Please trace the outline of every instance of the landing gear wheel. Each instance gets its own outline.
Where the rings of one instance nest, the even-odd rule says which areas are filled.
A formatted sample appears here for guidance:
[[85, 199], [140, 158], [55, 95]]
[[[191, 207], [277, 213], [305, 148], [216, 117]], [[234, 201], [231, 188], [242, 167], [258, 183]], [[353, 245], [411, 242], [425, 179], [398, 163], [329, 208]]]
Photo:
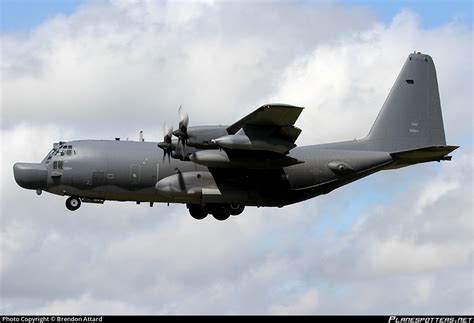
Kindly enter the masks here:
[[205, 219], [208, 214], [206, 210], [200, 205], [189, 204], [188, 207], [190, 215], [195, 219], [200, 220]]
[[241, 214], [244, 210], [245, 206], [244, 204], [230, 204], [229, 206], [230, 214], [234, 216]]
[[229, 218], [230, 216], [230, 212], [227, 210], [216, 210], [218, 211], [214, 211], [214, 213], [212, 213], [213, 216], [216, 220], [223, 221]]
[[78, 209], [81, 205], [81, 201], [80, 198], [76, 197], [69, 197], [66, 201], [66, 206], [70, 211], [74, 211]]

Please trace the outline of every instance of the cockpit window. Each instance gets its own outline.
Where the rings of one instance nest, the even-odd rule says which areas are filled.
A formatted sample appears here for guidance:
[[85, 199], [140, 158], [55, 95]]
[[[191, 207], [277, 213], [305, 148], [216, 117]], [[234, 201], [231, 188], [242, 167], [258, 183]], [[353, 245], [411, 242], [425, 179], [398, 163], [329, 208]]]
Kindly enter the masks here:
[[72, 156], [73, 154], [76, 155], [75, 149], [74, 151], [72, 145], [61, 145], [54, 154], [54, 156], [58, 155], [59, 154], [61, 156]]
[[[59, 155], [60, 156], [74, 156], [76, 155], [76, 151], [74, 150], [73, 145], [61, 145], [59, 146], [55, 146], [46, 156], [43, 160], [44, 163], [49, 164], [50, 160], [54, 157]], [[57, 168], [58, 166], [57, 164], [55, 169], [60, 169], [62, 168]]]
[[56, 152], [57, 154], [57, 149], [55, 148], [53, 148], [48, 154], [45, 158], [45, 163], [48, 164], [52, 157], [55, 156]]

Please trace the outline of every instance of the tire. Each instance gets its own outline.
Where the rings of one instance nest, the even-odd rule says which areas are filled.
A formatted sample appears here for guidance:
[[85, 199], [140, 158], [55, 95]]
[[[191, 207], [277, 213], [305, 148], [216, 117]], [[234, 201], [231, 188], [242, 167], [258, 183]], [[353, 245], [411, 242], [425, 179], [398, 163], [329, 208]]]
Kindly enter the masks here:
[[229, 206], [230, 214], [234, 216], [241, 214], [244, 210], [245, 209], [245, 205], [243, 204], [230, 204]]
[[81, 202], [80, 198], [76, 197], [69, 197], [66, 201], [66, 206], [68, 210], [73, 211], [74, 211], [80, 208], [81, 204]]
[[212, 213], [213, 216], [216, 220], [223, 221], [229, 218], [230, 216], [230, 212], [228, 210], [224, 209], [220, 210], [217, 210]]
[[208, 214], [206, 210], [199, 205], [195, 204], [189, 204], [188, 206], [189, 212], [192, 217], [197, 220], [201, 220], [205, 218]]

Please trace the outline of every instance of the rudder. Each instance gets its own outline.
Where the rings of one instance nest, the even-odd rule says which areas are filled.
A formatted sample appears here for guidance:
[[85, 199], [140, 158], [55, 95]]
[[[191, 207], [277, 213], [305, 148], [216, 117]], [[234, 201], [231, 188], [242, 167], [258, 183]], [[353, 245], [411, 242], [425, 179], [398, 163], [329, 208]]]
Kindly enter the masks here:
[[446, 143], [435, 67], [431, 56], [417, 52], [409, 55], [376, 120], [365, 140], [372, 150], [395, 152], [434, 146], [445, 146]]

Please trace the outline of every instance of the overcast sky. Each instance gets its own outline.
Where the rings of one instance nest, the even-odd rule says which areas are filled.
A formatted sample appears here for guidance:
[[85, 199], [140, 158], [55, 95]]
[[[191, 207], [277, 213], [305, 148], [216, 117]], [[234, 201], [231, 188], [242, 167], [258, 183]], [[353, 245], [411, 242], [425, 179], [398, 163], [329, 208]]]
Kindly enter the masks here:
[[[7, 0], [1, 2], [0, 57], [1, 150], [0, 233], [0, 314], [26, 313], [121, 314], [416, 314], [474, 313], [473, 122], [473, 33], [471, 1], [434, 1], [425, 11], [418, 1], [391, 2], [385, 7], [376, 1], [339, 1], [252, 2], [238, 1], [175, 2], [151, 1], [40, 1], [41, 6]], [[110, 202], [100, 205], [86, 204], [73, 214], [64, 207], [65, 198], [22, 189], [15, 184], [11, 167], [15, 161], [39, 162], [58, 140], [127, 138], [137, 141], [139, 130], [144, 130], [146, 140], [161, 140], [163, 122], [177, 124], [177, 106], [182, 105], [189, 114], [191, 125], [232, 123], [266, 102], [282, 102], [306, 107], [296, 124], [303, 130], [296, 144], [303, 145], [365, 137], [409, 53], [415, 50], [432, 55], [436, 66], [448, 144], [463, 146], [454, 152], [452, 162], [433, 163], [380, 173], [311, 200], [282, 208], [247, 208], [243, 214], [220, 223], [211, 217], [201, 221], [192, 220], [184, 205], [173, 206]]]

